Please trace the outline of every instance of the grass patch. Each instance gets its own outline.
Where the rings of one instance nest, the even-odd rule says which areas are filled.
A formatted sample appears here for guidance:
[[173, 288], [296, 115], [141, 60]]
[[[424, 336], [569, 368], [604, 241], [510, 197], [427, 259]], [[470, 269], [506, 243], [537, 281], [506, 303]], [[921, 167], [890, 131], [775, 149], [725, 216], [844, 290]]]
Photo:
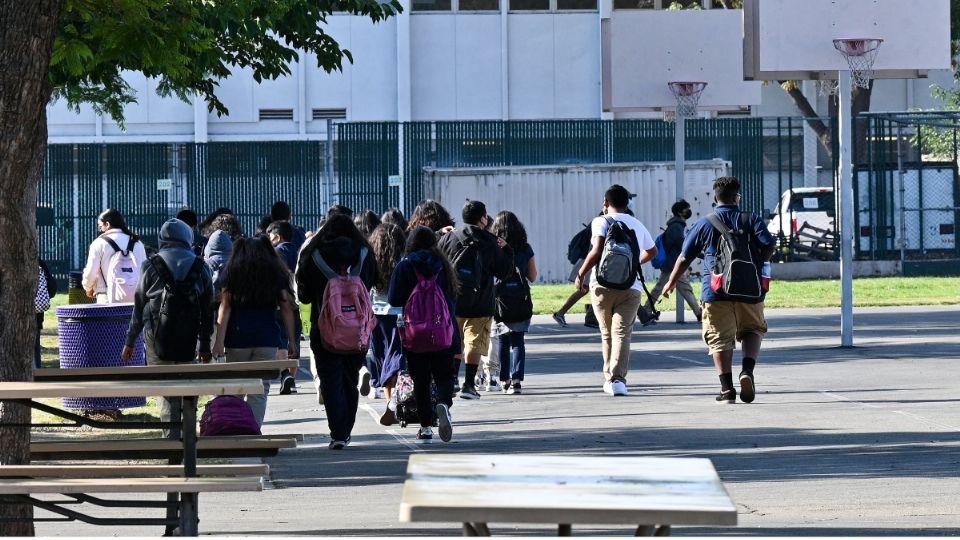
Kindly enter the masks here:
[[[854, 303], [855, 307], [888, 306], [950, 305], [960, 304], [960, 277], [881, 277], [877, 278], [862, 278], [854, 280]], [[774, 281], [766, 298], [766, 306], [773, 308], [840, 308], [840, 280], [807, 280], [802, 281]], [[572, 284], [555, 285], [536, 285], [532, 288], [535, 314], [550, 314], [558, 310], [573, 291]], [[659, 303], [657, 308], [663, 311], [673, 311], [676, 303], [671, 299]], [[700, 286], [694, 283], [694, 292], [699, 299]], [[574, 307], [570, 313], [580, 313], [583, 309]], [[589, 299], [585, 298], [578, 303], [587, 303]], [[647, 287], [652, 288], [655, 283], [649, 283]]]

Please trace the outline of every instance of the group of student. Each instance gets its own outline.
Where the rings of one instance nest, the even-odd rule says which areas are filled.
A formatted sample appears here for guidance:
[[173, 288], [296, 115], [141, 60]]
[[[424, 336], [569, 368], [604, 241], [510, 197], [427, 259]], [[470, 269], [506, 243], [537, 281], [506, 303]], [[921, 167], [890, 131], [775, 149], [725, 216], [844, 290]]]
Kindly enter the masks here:
[[[522, 222], [509, 210], [490, 217], [482, 201], [468, 201], [462, 209], [459, 227], [440, 203], [427, 199], [418, 205], [408, 220], [395, 208], [379, 216], [368, 210], [357, 214], [339, 204], [330, 208], [315, 233], [292, 225], [289, 205], [278, 201], [253, 238], [244, 236], [238, 219], [227, 209], [220, 209], [201, 223], [188, 209], [159, 228], [159, 249], [149, 257], [141, 239], [128, 228], [120, 212], [110, 208], [97, 218], [101, 234], [91, 246], [82, 281], [88, 295], [100, 302], [133, 301], [134, 308], [122, 357], [129, 361], [137, 338], [143, 333], [148, 364], [223, 361], [238, 362], [298, 357], [302, 330], [297, 304], [310, 305], [309, 339], [319, 400], [326, 410], [331, 449], [343, 449], [351, 440], [361, 389], [380, 387], [388, 403], [380, 423], [394, 425], [404, 404], [397, 387], [402, 373], [411, 377], [419, 441], [431, 441], [436, 426], [443, 442], [452, 439], [452, 398], [480, 399], [480, 390], [521, 394], [525, 372], [525, 341], [533, 311], [529, 284], [537, 278], [536, 259]], [[763, 313], [762, 267], [776, 247], [759, 216], [739, 210], [739, 180], [725, 176], [714, 181], [715, 211], [683, 234], [690, 205], [678, 203], [662, 244], [670, 250], [655, 294], [689, 290], [684, 277], [692, 260], [703, 257], [705, 270], [698, 320], [721, 379], [720, 403], [736, 402], [731, 363], [737, 340], [743, 342], [743, 367], [739, 376], [741, 401], [752, 402], [755, 395], [753, 372], [766, 326]], [[590, 223], [589, 247], [571, 275], [577, 295], [589, 294], [601, 335], [605, 393], [626, 396], [632, 331], [638, 312], [655, 307], [653, 299], [644, 306], [641, 266], [658, 255], [657, 244], [643, 223], [629, 212], [630, 192], [616, 184], [604, 193], [602, 213]], [[262, 425], [270, 382], [264, 379], [264, 395], [245, 397], [258, 423]], [[295, 392], [294, 373], [281, 373], [281, 394]], [[161, 417], [175, 416], [174, 403], [163, 401]], [[466, 374], [460, 385], [461, 364]]]

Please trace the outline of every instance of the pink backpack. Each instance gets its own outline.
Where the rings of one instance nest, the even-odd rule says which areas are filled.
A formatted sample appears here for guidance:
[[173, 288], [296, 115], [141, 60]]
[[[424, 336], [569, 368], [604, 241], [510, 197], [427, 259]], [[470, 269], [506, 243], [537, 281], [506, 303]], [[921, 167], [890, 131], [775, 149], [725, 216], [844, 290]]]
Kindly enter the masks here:
[[376, 322], [369, 291], [359, 276], [363, 262], [367, 255], [367, 248], [361, 248], [359, 260], [346, 275], [335, 273], [315, 250], [311, 258], [328, 280], [323, 296], [323, 306], [317, 321], [317, 325], [323, 346], [328, 350], [337, 354], [360, 355], [366, 354]]
[[216, 396], [206, 405], [200, 420], [200, 436], [209, 436], [256, 435], [261, 435], [261, 430], [249, 405], [241, 397], [229, 395]]
[[446, 298], [438, 282], [438, 274], [427, 279], [418, 272], [417, 276], [418, 282], [403, 308], [403, 326], [400, 330], [401, 341], [405, 349], [417, 353], [441, 351], [449, 348], [452, 344], [454, 328]]

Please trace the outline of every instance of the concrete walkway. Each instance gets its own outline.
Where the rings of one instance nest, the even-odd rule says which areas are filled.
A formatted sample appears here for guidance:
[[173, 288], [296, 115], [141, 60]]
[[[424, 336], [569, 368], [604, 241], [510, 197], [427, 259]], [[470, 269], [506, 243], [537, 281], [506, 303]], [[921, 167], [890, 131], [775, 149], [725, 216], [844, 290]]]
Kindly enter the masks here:
[[[407, 457], [415, 452], [516, 453], [629, 456], [691, 456], [711, 458], [741, 512], [738, 528], [676, 527], [673, 535], [960, 535], [960, 415], [958, 385], [960, 378], [960, 330], [956, 307], [939, 308], [884, 308], [856, 310], [856, 348], [840, 350], [838, 310], [770, 310], [770, 330], [756, 374], [758, 394], [755, 404], [715, 405], [719, 382], [699, 336], [699, 325], [664, 324], [635, 330], [628, 396], [615, 398], [602, 393], [598, 334], [577, 324], [564, 331], [546, 317], [538, 317], [527, 341], [527, 376], [521, 396], [487, 395], [475, 402], [457, 399], [453, 411], [455, 430], [451, 444], [415, 445], [415, 428], [383, 428], [376, 421], [385, 402], [362, 398], [351, 446], [341, 452], [329, 451], [325, 418], [308, 379], [301, 380], [299, 395], [270, 396], [265, 433], [305, 433], [305, 443], [270, 460], [272, 480], [264, 493], [201, 495], [201, 533], [240, 535], [353, 535], [376, 536], [459, 535], [459, 524], [398, 524], [398, 507]], [[38, 535], [160, 535], [158, 528], [98, 527], [82, 524], [39, 523]], [[493, 523], [493, 534], [551, 535], [556, 529]], [[626, 528], [574, 528], [574, 534], [633, 534]]]

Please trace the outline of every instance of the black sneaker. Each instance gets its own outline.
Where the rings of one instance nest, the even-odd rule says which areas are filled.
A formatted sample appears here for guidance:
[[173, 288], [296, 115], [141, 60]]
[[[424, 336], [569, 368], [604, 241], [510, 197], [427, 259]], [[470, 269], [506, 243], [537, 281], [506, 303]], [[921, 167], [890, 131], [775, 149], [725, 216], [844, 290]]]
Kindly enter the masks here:
[[279, 392], [280, 395], [288, 395], [294, 392], [294, 388], [295, 382], [294, 378], [288, 372], [284, 372], [284, 374], [281, 378], [281, 386]]
[[755, 398], [755, 385], [753, 375], [742, 371], [739, 376], [740, 386], [741, 384], [740, 398], [743, 403], [752, 403]]
[[437, 418], [439, 435], [443, 442], [449, 442], [452, 438], [453, 429], [452, 428], [452, 421], [450, 417], [449, 411], [446, 405], [441, 403], [436, 405], [435, 412]]
[[331, 450], [340, 450], [344, 449], [347, 445], [349, 441], [341, 440], [332, 440], [327, 447]]
[[433, 431], [431, 427], [421, 427], [417, 434], [417, 440], [421, 442], [428, 442], [432, 441], [433, 435]]
[[731, 389], [732, 390], [722, 391], [715, 399], [718, 404], [735, 404], [737, 395], [736, 391]]
[[520, 382], [513, 382], [506, 393], [510, 395], [517, 395], [522, 393], [522, 388]]
[[475, 387], [471, 385], [464, 385], [460, 392], [459, 397], [463, 399], [469, 399], [471, 400], [480, 399], [480, 396]]

